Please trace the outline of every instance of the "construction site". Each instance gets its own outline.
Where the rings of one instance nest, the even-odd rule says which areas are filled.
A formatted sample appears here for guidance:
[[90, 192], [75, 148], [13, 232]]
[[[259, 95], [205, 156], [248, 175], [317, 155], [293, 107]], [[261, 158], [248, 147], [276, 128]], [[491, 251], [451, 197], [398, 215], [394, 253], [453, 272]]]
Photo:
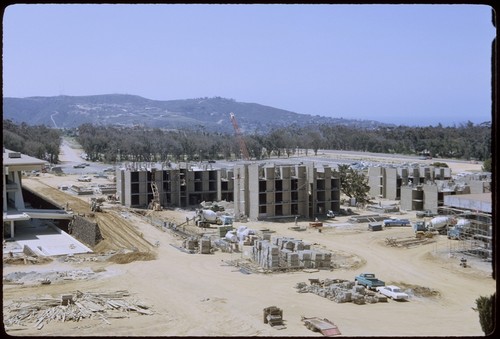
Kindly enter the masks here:
[[[112, 330], [113, 335], [196, 336], [245, 336], [388, 335], [387, 328], [391, 328], [391, 335], [414, 335], [416, 314], [426, 326], [418, 334], [479, 335], [481, 331], [474, 310], [463, 311], [463, 304], [474, 307], [474, 299], [496, 290], [491, 270], [491, 218], [488, 213], [464, 213], [463, 201], [452, 201], [455, 223], [446, 229], [460, 226], [459, 238], [427, 230], [433, 236], [418, 238], [414, 227], [369, 227], [391, 218], [404, 218], [430, 226], [432, 217], [418, 218], [414, 212], [394, 208], [397, 202], [382, 199], [371, 208], [341, 203], [338, 180], [329, 166], [298, 164], [292, 165], [241, 165], [234, 170], [179, 168], [149, 169], [138, 164], [116, 171], [116, 193], [94, 191], [86, 196], [61, 187], [61, 176], [47, 173], [39, 176], [13, 175], [8, 179], [25, 189], [22, 197], [41, 197], [69, 217], [65, 223], [53, 220], [54, 213], [37, 227], [25, 230], [63, 230], [53, 240], [39, 236], [39, 243], [22, 242], [22, 223], [15, 221], [15, 226], [7, 219], [37, 216], [26, 200], [22, 209], [14, 186], [9, 186], [8, 198], [17, 203], [17, 214], [4, 214], [4, 316], [6, 332], [30, 335], [91, 335]], [[356, 273], [375, 272], [388, 283], [399, 285], [411, 296], [408, 303], [395, 302], [353, 283]], [[427, 316], [445, 313], [460, 315], [457, 323], [447, 326], [440, 316]], [[91, 178], [95, 188], [114, 183], [110, 178]], [[349, 210], [349, 214], [327, 218], [327, 210]], [[78, 177], [65, 176], [63, 180], [70, 186]], [[351, 310], [352, 305], [374, 304]], [[355, 319], [363, 319], [364, 325], [361, 329]], [[206, 313], [214, 314], [214, 319], [206, 320]], [[269, 205], [258, 197], [269, 197]], [[252, 184], [251, 177], [263, 183]], [[454, 281], [453, 287], [445, 282], [450, 279]], [[296, 281], [309, 281], [310, 285]]]

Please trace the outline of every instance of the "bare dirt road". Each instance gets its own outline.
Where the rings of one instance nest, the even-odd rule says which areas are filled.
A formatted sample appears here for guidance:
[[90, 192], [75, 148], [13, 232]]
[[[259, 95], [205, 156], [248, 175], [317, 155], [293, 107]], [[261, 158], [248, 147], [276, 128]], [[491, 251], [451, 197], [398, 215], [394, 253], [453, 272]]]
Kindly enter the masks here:
[[[259, 222], [236, 223], [258, 231], [264, 228], [274, 231], [272, 238], [279, 236], [299, 239], [332, 253], [334, 269], [306, 272], [302, 271], [270, 274], [256, 273], [246, 274], [237, 267], [227, 264], [232, 261], [243, 260], [251, 255], [251, 247], [245, 247], [239, 253], [188, 254], [176, 248], [183, 240], [170, 231], [163, 231], [131, 213], [126, 213], [119, 207], [105, 206], [105, 212], [95, 214], [107, 243], [96, 251], [103, 252], [112, 248], [134, 247], [141, 251], [151, 251], [157, 259], [120, 264], [107, 260], [88, 260], [92, 255], [77, 256], [70, 261], [57, 260], [41, 265], [4, 265], [3, 274], [22, 271], [65, 271], [89, 269], [99, 272], [98, 277], [84, 280], [64, 280], [47, 285], [3, 285], [3, 306], [31, 297], [52, 296], [57, 298], [64, 294], [91, 291], [96, 292], [125, 290], [149, 307], [153, 315], [141, 315], [131, 311], [122, 313], [122, 317], [94, 317], [76, 322], [51, 320], [39, 330], [32, 324], [9, 326], [6, 333], [15, 336], [323, 336], [307, 329], [301, 321], [301, 316], [328, 318], [338, 326], [343, 336], [352, 337], [379, 336], [450, 336], [467, 337], [484, 335], [480, 327], [478, 313], [473, 310], [477, 297], [489, 296], [496, 291], [496, 283], [491, 274], [491, 263], [470, 259], [468, 268], [459, 267], [460, 259], [450, 250], [458, 244], [449, 240], [444, 236], [437, 236], [425, 243], [410, 247], [394, 247], [387, 244], [386, 238], [400, 239], [414, 237], [413, 229], [406, 227], [392, 227], [379, 232], [367, 231], [367, 223], [349, 224], [347, 217], [338, 217], [320, 232], [312, 228], [299, 232], [290, 229], [295, 223]], [[296, 284], [314, 279], [341, 279], [352, 280], [360, 272], [372, 272], [387, 283], [394, 283], [406, 288], [411, 293], [409, 302], [392, 301], [361, 305], [335, 302], [311, 293], [297, 293]], [[62, 202], [68, 201], [73, 209], [87, 209], [88, 205], [82, 198], [70, 197], [67, 193], [50, 191], [60, 179], [42, 175], [38, 178], [25, 180], [53, 199]], [[263, 308], [273, 305], [282, 308], [286, 329], [278, 330], [263, 322]], [[167, 211], [153, 212], [157, 217], [182, 223], [188, 211]], [[414, 212], [401, 215], [414, 220]], [[307, 226], [308, 222], [299, 220], [299, 226]], [[158, 240], [160, 247], [151, 246]]]

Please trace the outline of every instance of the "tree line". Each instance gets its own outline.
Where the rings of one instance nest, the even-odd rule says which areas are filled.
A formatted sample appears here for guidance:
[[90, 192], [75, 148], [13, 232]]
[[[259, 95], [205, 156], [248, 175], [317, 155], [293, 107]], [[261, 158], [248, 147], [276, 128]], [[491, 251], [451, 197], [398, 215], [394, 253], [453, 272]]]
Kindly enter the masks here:
[[[243, 138], [251, 158], [259, 160], [272, 157], [286, 157], [296, 154], [297, 150], [304, 150], [306, 156], [310, 152], [317, 154], [318, 150], [324, 149], [412, 155], [419, 154], [429, 154], [435, 158], [449, 158], [484, 161], [491, 159], [491, 125], [468, 122], [458, 126], [448, 127], [438, 126], [419, 127], [397, 126], [399, 127], [360, 128], [341, 125], [302, 126], [292, 125], [288, 127], [276, 128], [267, 133], [245, 134]], [[127, 161], [161, 162], [196, 161], [241, 158], [238, 140], [235, 135], [210, 131], [202, 127], [198, 130], [165, 130], [157, 128], [106, 126], [87, 124], [82, 124], [77, 129], [66, 131], [76, 137], [91, 161], [97, 160], [106, 162]], [[25, 123], [17, 125], [8, 120], [4, 120], [4, 147], [56, 163], [61, 137], [60, 131], [44, 126], [29, 126]]]
[[55, 129], [42, 125], [32, 126], [25, 123], [17, 124], [9, 120], [3, 120], [3, 146], [8, 149], [14, 151], [38, 158], [38, 159], [45, 160], [52, 164], [56, 164], [59, 163], [59, 157], [62, 134], [60, 130]]

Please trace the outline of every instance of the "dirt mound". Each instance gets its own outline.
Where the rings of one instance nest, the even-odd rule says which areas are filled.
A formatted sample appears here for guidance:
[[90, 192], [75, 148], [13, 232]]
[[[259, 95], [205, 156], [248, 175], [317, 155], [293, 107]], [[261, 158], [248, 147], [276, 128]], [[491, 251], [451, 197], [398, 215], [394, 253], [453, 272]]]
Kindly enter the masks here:
[[411, 292], [414, 296], [421, 297], [432, 297], [436, 298], [441, 296], [440, 292], [436, 290], [434, 290], [428, 287], [419, 286], [417, 285], [407, 284], [403, 282], [399, 282], [394, 284], [398, 286], [405, 290], [411, 290]]
[[136, 261], [145, 261], [154, 260], [157, 258], [156, 254], [155, 254], [151, 252], [130, 252], [128, 253], [118, 253], [112, 256], [108, 259], [108, 261], [119, 264], [125, 264], [130, 263]]

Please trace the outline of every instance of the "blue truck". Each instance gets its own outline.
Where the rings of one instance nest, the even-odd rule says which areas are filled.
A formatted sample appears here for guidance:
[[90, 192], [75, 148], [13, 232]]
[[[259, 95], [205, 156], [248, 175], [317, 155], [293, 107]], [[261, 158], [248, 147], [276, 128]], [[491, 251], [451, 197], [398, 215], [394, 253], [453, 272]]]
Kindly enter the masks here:
[[355, 277], [355, 282], [359, 285], [365, 286], [365, 287], [369, 289], [374, 290], [378, 287], [385, 286], [385, 282], [376, 278], [375, 274], [371, 273], [362, 273], [356, 276]]
[[385, 227], [392, 226], [410, 226], [411, 224], [411, 222], [407, 219], [385, 219], [383, 222]]

